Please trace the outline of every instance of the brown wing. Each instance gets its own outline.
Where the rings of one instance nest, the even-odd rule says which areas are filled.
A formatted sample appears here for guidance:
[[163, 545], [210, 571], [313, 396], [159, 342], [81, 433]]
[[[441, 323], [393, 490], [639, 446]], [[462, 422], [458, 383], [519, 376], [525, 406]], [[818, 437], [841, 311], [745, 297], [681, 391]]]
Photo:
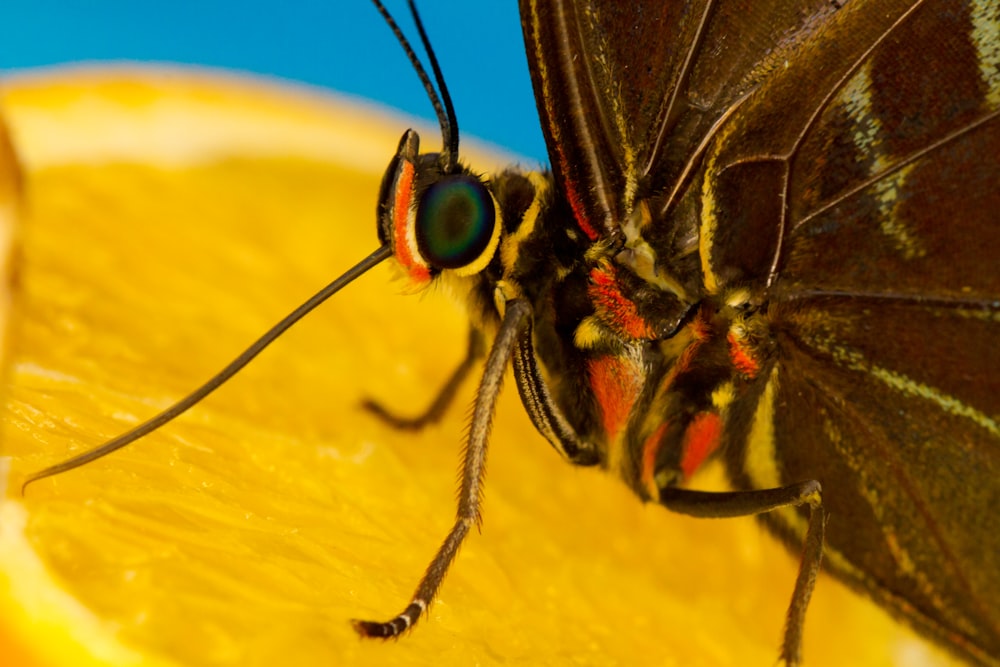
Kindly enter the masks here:
[[[819, 478], [829, 512], [827, 566], [920, 628], [982, 665], [1000, 662], [1000, 173], [1000, 2], [996, 0], [849, 0], [845, 3], [731, 0], [671, 2], [522, 1], [522, 18], [535, 91], [556, 181], [589, 237], [618, 237], [622, 222], [642, 198], [651, 203], [652, 223], [646, 237], [658, 251], [679, 227], [696, 227], [703, 293], [720, 300], [741, 287], [752, 292], [766, 315], [775, 352], [759, 381], [733, 405], [727, 420], [729, 468], [737, 485], [753, 489]], [[791, 510], [766, 516], [769, 525], [798, 549], [806, 522]]]
[[595, 0], [520, 0], [522, 24], [536, 99], [556, 181], [574, 210], [577, 224], [592, 238], [620, 235], [619, 225], [637, 200], [677, 183], [714, 123], [741, 97], [761, 83], [761, 78], [795, 40], [811, 31], [836, 8], [829, 0], [765, 2], [695, 0], [690, 2]]
[[[910, 621], [984, 665], [1000, 662], [1000, 377], [1000, 46], [1000, 4], [994, 0], [893, 1], [851, 2], [744, 104], [706, 155], [706, 179], [716, 196], [702, 216], [729, 245], [714, 245], [709, 264], [720, 292], [739, 279], [761, 280], [778, 356], [756, 398], [738, 405], [732, 423], [743, 424], [745, 443], [731, 462], [741, 485], [765, 486], [815, 478], [823, 483], [828, 511], [828, 566]], [[799, 542], [805, 521], [790, 512], [767, 518], [790, 542]], [[770, 224], [771, 261], [761, 252], [746, 261], [749, 241]], [[757, 271], [732, 270], [742, 260]]]

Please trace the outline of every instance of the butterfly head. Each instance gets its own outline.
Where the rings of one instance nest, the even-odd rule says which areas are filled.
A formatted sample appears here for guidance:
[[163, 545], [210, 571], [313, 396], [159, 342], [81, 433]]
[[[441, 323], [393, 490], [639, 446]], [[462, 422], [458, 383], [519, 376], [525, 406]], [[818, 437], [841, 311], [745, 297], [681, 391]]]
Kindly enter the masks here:
[[453, 271], [460, 276], [472, 275], [483, 270], [496, 253], [500, 238], [500, 220], [497, 203], [487, 183], [460, 164], [450, 166], [436, 153], [419, 154], [419, 138], [415, 130], [407, 130], [402, 136], [398, 148], [383, 177], [377, 211], [379, 241], [392, 249], [394, 256], [414, 287], [423, 287], [443, 271]]

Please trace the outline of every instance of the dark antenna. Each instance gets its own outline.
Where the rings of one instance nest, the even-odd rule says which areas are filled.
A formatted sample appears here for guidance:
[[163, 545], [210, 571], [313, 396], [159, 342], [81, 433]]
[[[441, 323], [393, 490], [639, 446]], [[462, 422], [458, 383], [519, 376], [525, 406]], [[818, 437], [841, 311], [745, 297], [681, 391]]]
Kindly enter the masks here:
[[410, 43], [380, 0], [371, 0], [404, 50], [411, 64], [421, 81], [436, 113], [442, 133], [443, 146], [441, 151], [444, 173], [452, 173], [456, 167], [459, 142], [459, 132], [456, 114], [436, 56], [425, 30], [414, 0], [408, 0], [408, 4], [424, 48], [429, 60], [440, 93], [440, 97]]
[[344, 287], [376, 265], [391, 256], [392, 252], [388, 245], [384, 245], [315, 294], [266, 332], [224, 368], [206, 382], [176, 403], [150, 419], [102, 445], [30, 475], [22, 486], [22, 494], [28, 485], [38, 480], [77, 468], [111, 453], [151, 433], [187, 411], [210, 394], [244, 367], [278, 337], [299, 320]]

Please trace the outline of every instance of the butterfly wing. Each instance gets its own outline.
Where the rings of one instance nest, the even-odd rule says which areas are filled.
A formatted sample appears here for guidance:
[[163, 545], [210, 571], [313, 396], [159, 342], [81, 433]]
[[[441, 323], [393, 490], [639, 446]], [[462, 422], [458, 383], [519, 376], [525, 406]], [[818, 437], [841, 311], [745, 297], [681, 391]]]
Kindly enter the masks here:
[[[1000, 502], [1000, 192], [1000, 3], [930, 0], [920, 3], [898, 3], [887, 26], [872, 20], [873, 7], [886, 17], [889, 3], [852, 3], [802, 56], [799, 74], [794, 67], [767, 85], [768, 102], [746, 110], [746, 123], [733, 131], [752, 138], [781, 125], [775, 113], [785, 114], [784, 138], [755, 148], [734, 147], [718, 164], [737, 164], [764, 153], [779, 154], [786, 169], [781, 197], [787, 200], [779, 251], [771, 268], [770, 316], [779, 354], [760, 395], [738, 407], [748, 427], [732, 463], [742, 483], [751, 487], [807, 478], [823, 481], [829, 514], [827, 566], [927, 632], [986, 664], [1000, 656], [1000, 514], [993, 510]], [[787, 512], [765, 518], [791, 541], [802, 533], [805, 518]], [[852, 53], [839, 47], [874, 25], [878, 28]], [[821, 78], [804, 70], [811, 65], [838, 76]], [[804, 101], [810, 78], [821, 80]]]
[[[572, 209], [576, 225], [593, 240], [623, 236], [622, 224], [640, 201], [651, 206], [647, 236], [665, 270], [693, 270], [677, 258], [698, 255], [692, 275], [681, 283], [700, 282], [702, 294], [720, 297], [737, 289], [749, 289], [766, 317], [768, 344], [775, 350], [729, 408], [723, 445], [733, 482], [742, 488], [778, 487], [803, 480], [820, 479], [829, 516], [826, 566], [920, 628], [984, 665], [1000, 655], [1000, 8], [996, 0], [736, 2], [521, 1], [526, 49], [557, 186]], [[768, 525], [797, 549], [805, 532], [805, 514], [789, 509], [764, 516]]]
[[617, 2], [613, 0], [520, 0], [527, 55], [543, 129], [557, 183], [572, 206], [578, 225], [592, 238], [620, 235], [619, 225], [638, 198], [677, 182], [711, 128], [740, 97], [759, 84], [767, 58], [775, 58], [784, 45], [834, 12], [830, 0], [754, 3], [754, 12], [745, 11], [747, 3], [700, 0], [689, 2]]

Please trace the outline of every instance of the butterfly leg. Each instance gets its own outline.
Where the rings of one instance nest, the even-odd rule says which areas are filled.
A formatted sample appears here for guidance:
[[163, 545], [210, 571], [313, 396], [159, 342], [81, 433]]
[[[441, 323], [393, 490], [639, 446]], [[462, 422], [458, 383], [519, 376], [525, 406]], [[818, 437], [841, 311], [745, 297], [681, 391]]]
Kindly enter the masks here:
[[810, 510], [808, 526], [794, 590], [787, 614], [780, 660], [789, 667], [801, 665], [803, 630], [806, 612], [815, 584], [821, 562], [826, 518], [821, 499], [821, 488], [818, 481], [812, 480], [773, 489], [726, 492], [706, 492], [670, 487], [660, 490], [660, 503], [672, 511], [700, 518], [725, 518], [760, 514], [781, 508], [808, 505]]
[[495, 409], [505, 371], [523, 328], [530, 316], [530, 307], [526, 301], [515, 299], [506, 303], [504, 318], [491, 348], [475, 399], [472, 420], [463, 459], [461, 484], [456, 522], [427, 569], [410, 603], [403, 612], [388, 622], [352, 621], [354, 628], [361, 635], [367, 637], [389, 638], [398, 636], [414, 625], [433, 600], [446, 574], [469, 530], [481, 521], [480, 511], [488, 441]]
[[422, 414], [412, 417], [400, 416], [373, 399], [365, 399], [362, 404], [362, 408], [368, 411], [393, 428], [406, 431], [418, 431], [429, 425], [439, 422], [449, 408], [462, 384], [467, 378], [476, 363], [485, 353], [485, 341], [482, 332], [475, 328], [470, 328], [466, 355], [430, 405]]

